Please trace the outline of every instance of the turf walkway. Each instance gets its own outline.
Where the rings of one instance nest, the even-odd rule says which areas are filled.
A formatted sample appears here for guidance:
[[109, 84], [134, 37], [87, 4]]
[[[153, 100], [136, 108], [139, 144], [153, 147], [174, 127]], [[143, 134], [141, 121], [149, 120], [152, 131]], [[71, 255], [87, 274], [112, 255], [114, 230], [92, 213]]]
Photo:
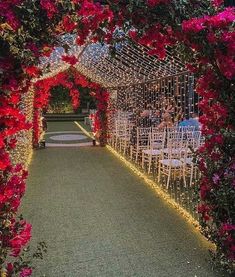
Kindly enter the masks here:
[[[52, 277], [84, 277], [88, 276], [97, 277], [127, 276], [180, 277], [210, 277], [221, 276], [212, 271], [207, 261], [208, 257], [208, 246], [203, 238], [175, 211], [154, 194], [152, 190], [148, 187], [105, 148], [92, 147], [60, 148], [48, 148], [44, 150], [39, 150], [34, 153], [26, 195], [24, 199], [23, 212], [26, 217], [33, 225], [33, 233], [32, 246], [35, 242], [45, 240], [48, 246], [48, 252], [43, 261], [37, 262], [37, 268], [32, 276], [39, 277], [43, 276]], [[72, 122], [66, 123], [49, 123], [49, 131], [78, 131], [78, 127]]]

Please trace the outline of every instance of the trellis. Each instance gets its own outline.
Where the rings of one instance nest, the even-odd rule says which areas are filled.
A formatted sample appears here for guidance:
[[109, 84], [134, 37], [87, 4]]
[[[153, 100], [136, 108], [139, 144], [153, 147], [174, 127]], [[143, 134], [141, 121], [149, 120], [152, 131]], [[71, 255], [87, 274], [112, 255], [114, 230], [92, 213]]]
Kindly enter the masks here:
[[60, 47], [56, 48], [50, 57], [51, 58], [42, 58], [41, 66], [44, 70], [44, 74], [42, 78], [44, 78], [68, 67], [66, 63], [61, 60], [62, 55], [72, 55], [78, 58], [78, 62], [75, 66], [78, 70], [93, 81], [99, 83], [106, 88], [123, 86], [127, 86], [139, 83], [147, 82], [158, 79], [163, 77], [175, 75], [186, 71], [185, 66], [180, 60], [178, 53], [169, 48], [166, 52], [166, 57], [162, 60], [155, 56], [148, 55], [149, 49], [124, 37], [121, 42], [116, 44], [114, 57], [111, 55], [109, 45], [105, 44], [88, 42], [82, 46], [77, 46], [72, 36], [69, 37], [63, 38], [63, 43], [68, 44], [69, 50], [65, 52], [64, 48]]
[[175, 105], [179, 110], [181, 109], [184, 116], [189, 117], [194, 111], [198, 112], [197, 105], [198, 100], [194, 92], [194, 76], [188, 72], [184, 64], [180, 59], [180, 53], [168, 47], [166, 51], [166, 55], [165, 59], [160, 59], [156, 56], [149, 55], [149, 49], [137, 43], [132, 41], [123, 34], [121, 40], [115, 47], [115, 55], [111, 56], [109, 44], [93, 43], [91, 38], [82, 46], [76, 45], [75, 38], [69, 34], [61, 38], [61, 43], [70, 49], [67, 52], [61, 47], [56, 48], [50, 57], [42, 59], [41, 66], [44, 72], [43, 78], [47, 78], [67, 69], [70, 66], [60, 58], [64, 55], [75, 56], [78, 60], [75, 66], [78, 71], [95, 82], [100, 84], [111, 92], [113, 100], [117, 95], [116, 104], [119, 109], [131, 109], [131, 105], [136, 108], [138, 104], [140, 109], [145, 109], [148, 103], [153, 102], [154, 108], [162, 110], [164, 102], [163, 97], [168, 101]]

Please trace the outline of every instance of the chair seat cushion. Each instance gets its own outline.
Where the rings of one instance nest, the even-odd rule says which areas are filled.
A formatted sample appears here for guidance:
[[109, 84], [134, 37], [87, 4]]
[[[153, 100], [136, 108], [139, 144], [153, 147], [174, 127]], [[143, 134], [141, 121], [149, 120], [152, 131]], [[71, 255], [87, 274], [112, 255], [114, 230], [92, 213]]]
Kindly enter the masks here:
[[165, 148], [161, 151], [165, 154], [170, 154], [168, 153], [176, 154], [180, 154], [181, 153], [181, 149], [179, 148], [180, 149], [175, 148], [171, 149], [172, 148]]
[[185, 158], [187, 159], [182, 158], [181, 161], [186, 164], [189, 165], [191, 165], [193, 161], [193, 159], [191, 158]]
[[161, 150], [157, 149], [146, 149], [142, 151], [144, 154], [151, 155], [159, 155], [163, 152]]
[[164, 160], [160, 160], [159, 163], [164, 165], [167, 166], [176, 167], [174, 168], [180, 167], [182, 166], [182, 162], [180, 160], [176, 159], [162, 159]]

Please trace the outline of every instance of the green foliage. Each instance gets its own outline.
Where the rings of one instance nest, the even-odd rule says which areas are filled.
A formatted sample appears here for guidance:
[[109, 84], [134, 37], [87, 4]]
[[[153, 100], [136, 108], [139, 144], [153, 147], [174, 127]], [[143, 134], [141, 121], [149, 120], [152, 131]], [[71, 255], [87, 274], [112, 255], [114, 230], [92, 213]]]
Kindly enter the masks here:
[[73, 109], [71, 103], [71, 98], [69, 94], [69, 90], [68, 89], [63, 87], [64, 86], [57, 86], [53, 88], [52, 87], [51, 92], [49, 108], [48, 112], [51, 113], [72, 113], [73, 111]]
[[95, 99], [90, 94], [90, 89], [88, 88], [79, 88], [80, 94], [80, 105], [79, 109], [81, 112], [81, 109], [95, 109], [96, 107]]

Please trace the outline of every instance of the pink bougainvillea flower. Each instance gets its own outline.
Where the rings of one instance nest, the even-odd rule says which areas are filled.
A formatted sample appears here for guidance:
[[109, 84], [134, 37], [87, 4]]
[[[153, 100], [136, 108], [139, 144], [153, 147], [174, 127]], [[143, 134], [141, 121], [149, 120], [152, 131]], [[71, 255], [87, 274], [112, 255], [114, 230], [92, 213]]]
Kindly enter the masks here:
[[32, 229], [31, 225], [24, 221], [20, 223], [22, 225], [20, 230], [18, 234], [17, 232], [14, 237], [14, 238], [11, 239], [9, 243], [12, 248], [12, 252], [11, 255], [15, 257], [19, 256], [22, 247], [23, 247], [28, 243], [31, 237], [31, 229]]
[[77, 23], [72, 21], [72, 19], [68, 16], [64, 16], [62, 21], [62, 25], [65, 31], [70, 33], [71, 32], [77, 27]]
[[224, 0], [212, 0], [212, 2], [213, 6], [218, 7], [222, 6], [224, 4]]
[[20, 277], [25, 277], [33, 275], [32, 274], [32, 268], [28, 268], [26, 267], [25, 269], [24, 267], [20, 273]]
[[67, 56], [63, 55], [62, 58], [62, 60], [68, 63], [73, 66], [78, 62], [78, 59], [74, 56]]
[[217, 185], [218, 184], [220, 180], [220, 176], [218, 174], [214, 174], [212, 178], [213, 179], [213, 183]]
[[58, 14], [58, 10], [56, 5], [56, 1], [54, 0], [40, 0], [40, 4], [42, 8], [43, 9], [45, 10], [49, 19], [51, 19], [57, 12]]
[[147, 2], [148, 6], [153, 7], [159, 4], [166, 4], [170, 2], [170, 0], [147, 0]]
[[25, 72], [32, 77], [38, 77], [40, 75], [41, 71], [38, 67], [34, 66], [27, 66], [29, 67], [25, 67]]

